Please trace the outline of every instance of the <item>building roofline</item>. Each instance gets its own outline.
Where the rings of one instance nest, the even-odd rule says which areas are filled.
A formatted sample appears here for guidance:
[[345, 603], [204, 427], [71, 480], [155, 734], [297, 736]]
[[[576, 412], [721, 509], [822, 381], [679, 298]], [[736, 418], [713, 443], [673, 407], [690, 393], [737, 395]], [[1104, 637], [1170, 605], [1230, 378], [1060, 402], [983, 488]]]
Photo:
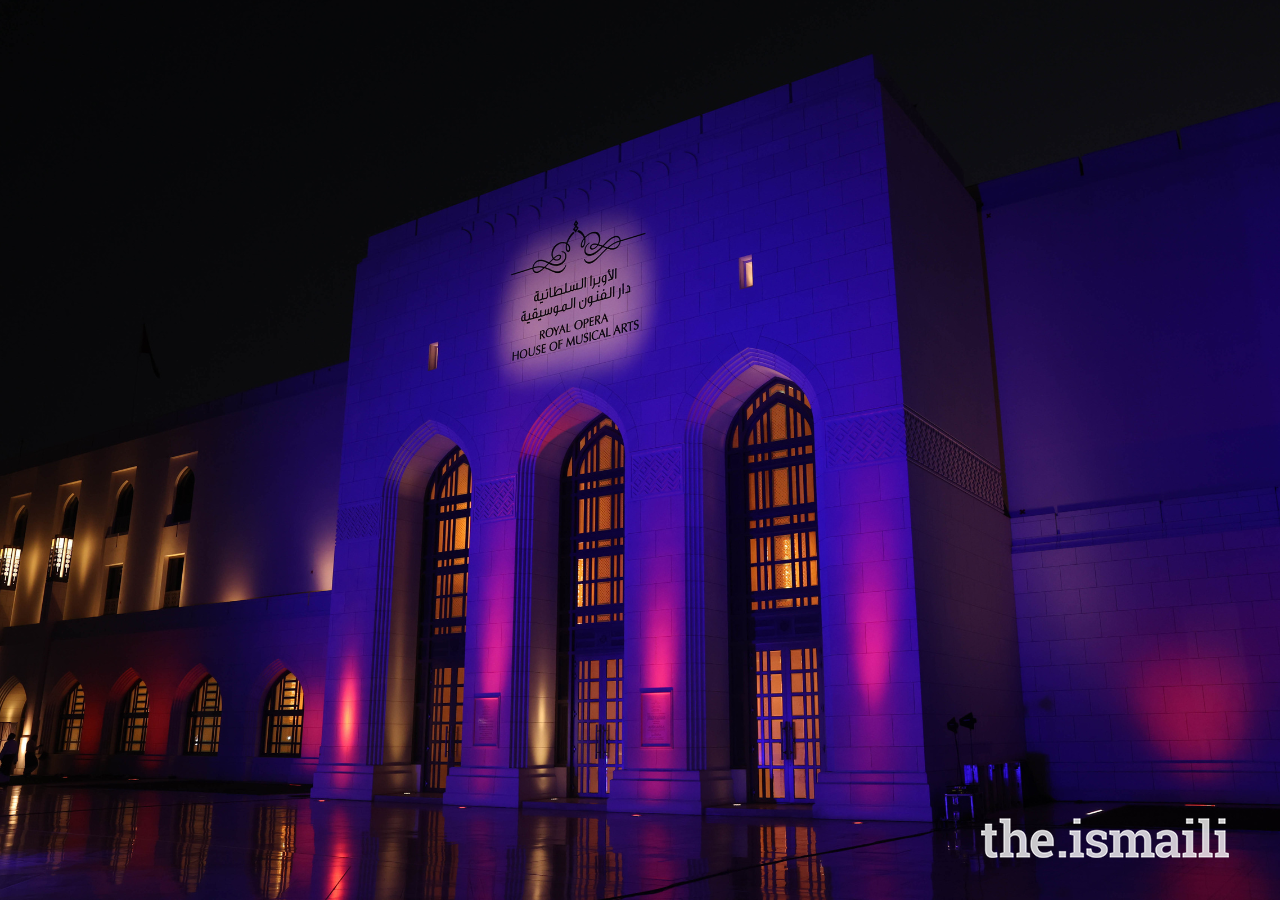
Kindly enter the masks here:
[[348, 363], [344, 362], [325, 367], [168, 413], [143, 422], [131, 423], [79, 438], [15, 455], [0, 461], [0, 476], [12, 474], [64, 459], [103, 449], [199, 422], [339, 384], [346, 384]]

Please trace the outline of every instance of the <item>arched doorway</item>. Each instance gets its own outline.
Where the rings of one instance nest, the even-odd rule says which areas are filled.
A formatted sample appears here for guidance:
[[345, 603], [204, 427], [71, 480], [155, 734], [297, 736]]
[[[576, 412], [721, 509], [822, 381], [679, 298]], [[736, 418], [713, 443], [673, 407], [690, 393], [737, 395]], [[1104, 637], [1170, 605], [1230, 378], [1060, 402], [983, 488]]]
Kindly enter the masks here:
[[445, 790], [448, 770], [461, 764], [466, 625], [471, 529], [472, 474], [470, 464], [460, 448], [456, 448], [445, 456], [428, 483], [424, 505], [414, 731], [414, 760], [422, 764], [422, 791], [434, 792]]
[[813, 416], [808, 399], [796, 384], [776, 377], [753, 394], [734, 417], [726, 445], [731, 674], [731, 766], [746, 769], [749, 798], [782, 802], [813, 802], [821, 759], [821, 627]]
[[622, 765], [624, 514], [625, 457], [621, 434], [613, 421], [601, 414], [582, 430], [567, 452], [561, 476], [559, 596], [557, 630], [557, 711], [558, 755], [568, 767], [569, 792], [575, 796], [607, 796], [610, 781]]

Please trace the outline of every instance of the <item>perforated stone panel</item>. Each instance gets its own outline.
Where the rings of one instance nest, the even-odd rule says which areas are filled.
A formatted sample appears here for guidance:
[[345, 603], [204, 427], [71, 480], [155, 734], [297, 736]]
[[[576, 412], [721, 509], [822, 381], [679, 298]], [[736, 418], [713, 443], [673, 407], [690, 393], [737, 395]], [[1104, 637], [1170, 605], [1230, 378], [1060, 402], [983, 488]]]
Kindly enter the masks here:
[[336, 535], [337, 541], [366, 539], [376, 537], [378, 533], [379, 503], [366, 504], [339, 508], [338, 513]]
[[999, 510], [1004, 509], [1003, 492], [1000, 470], [936, 427], [910, 410], [905, 411], [907, 457], [913, 462]]
[[681, 449], [677, 446], [634, 455], [628, 461], [627, 470], [632, 489], [633, 496], [642, 497], [677, 493], [681, 491], [683, 486]]
[[515, 508], [515, 477], [501, 479], [475, 484], [473, 494], [473, 510], [477, 518], [488, 520], [510, 518], [514, 516]]
[[841, 468], [858, 466], [894, 458], [900, 458], [906, 454], [906, 436], [901, 408], [868, 414], [837, 419], [827, 424], [828, 464], [829, 468]]

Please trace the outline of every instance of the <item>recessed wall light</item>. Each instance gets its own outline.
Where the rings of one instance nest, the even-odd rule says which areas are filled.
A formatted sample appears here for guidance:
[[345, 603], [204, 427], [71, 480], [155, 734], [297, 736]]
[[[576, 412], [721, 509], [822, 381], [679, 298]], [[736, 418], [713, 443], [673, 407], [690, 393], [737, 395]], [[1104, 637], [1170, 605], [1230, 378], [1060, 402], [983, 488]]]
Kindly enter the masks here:
[[438, 342], [433, 342], [429, 344], [428, 351], [428, 370], [435, 370], [438, 366], [438, 350], [439, 346]]
[[739, 274], [740, 288], [748, 288], [753, 286], [753, 263], [751, 254], [739, 258]]

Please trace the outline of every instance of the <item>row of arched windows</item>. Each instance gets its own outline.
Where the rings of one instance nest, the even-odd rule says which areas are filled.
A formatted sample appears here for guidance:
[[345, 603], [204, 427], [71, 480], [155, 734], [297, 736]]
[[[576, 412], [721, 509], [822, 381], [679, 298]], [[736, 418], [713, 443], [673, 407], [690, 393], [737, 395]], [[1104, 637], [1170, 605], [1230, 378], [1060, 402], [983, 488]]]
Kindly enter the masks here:
[[[285, 672], [274, 682], [264, 702], [262, 732], [258, 753], [263, 756], [300, 757], [304, 712], [304, 696], [301, 684], [293, 673]], [[220, 687], [214, 677], [208, 676], [200, 683], [191, 696], [184, 738], [184, 753], [191, 755], [214, 755], [219, 752], [223, 708]], [[148, 686], [139, 679], [130, 687], [122, 702], [113, 743], [113, 752], [125, 754], [145, 752], [150, 706]], [[55, 743], [55, 752], [71, 753], [80, 751], [84, 725], [85, 701], [83, 686], [77, 683], [68, 690], [61, 704]]]
[[[821, 627], [813, 415], [808, 399], [797, 385], [779, 377], [751, 394], [733, 419], [725, 449], [728, 552], [731, 767], [748, 771], [748, 789], [752, 799], [807, 803], [814, 798], [821, 753]], [[571, 796], [607, 796], [612, 778], [622, 766], [625, 491], [626, 460], [621, 431], [603, 414], [586, 425], [570, 445], [560, 468], [555, 751], [555, 766], [566, 766]], [[427, 486], [425, 507], [414, 759], [423, 763], [423, 790], [443, 790], [449, 768], [460, 764], [471, 475], [466, 458], [456, 447], [440, 464]]]
[[[60, 527], [51, 544], [47, 579], [64, 583], [68, 579], [78, 515], [79, 498], [73, 494], [64, 503]], [[25, 506], [19, 509], [14, 520], [11, 543], [0, 549], [0, 589], [12, 589], [16, 587], [18, 572], [27, 529], [28, 512]], [[182, 524], [190, 521], [194, 494], [194, 473], [189, 467], [183, 469], [175, 484], [173, 505], [167, 524]], [[108, 532], [109, 537], [129, 534], [135, 488], [126, 481], [117, 492], [115, 509]], [[118, 597], [119, 573], [116, 571], [114, 589]], [[172, 565], [167, 575], [168, 583], [173, 581]], [[179, 583], [182, 569], [180, 562], [177, 570]], [[166, 594], [171, 593], [171, 586], [166, 583]], [[113, 588], [109, 581], [108, 594], [112, 594]], [[108, 604], [114, 598], [108, 596]]]

